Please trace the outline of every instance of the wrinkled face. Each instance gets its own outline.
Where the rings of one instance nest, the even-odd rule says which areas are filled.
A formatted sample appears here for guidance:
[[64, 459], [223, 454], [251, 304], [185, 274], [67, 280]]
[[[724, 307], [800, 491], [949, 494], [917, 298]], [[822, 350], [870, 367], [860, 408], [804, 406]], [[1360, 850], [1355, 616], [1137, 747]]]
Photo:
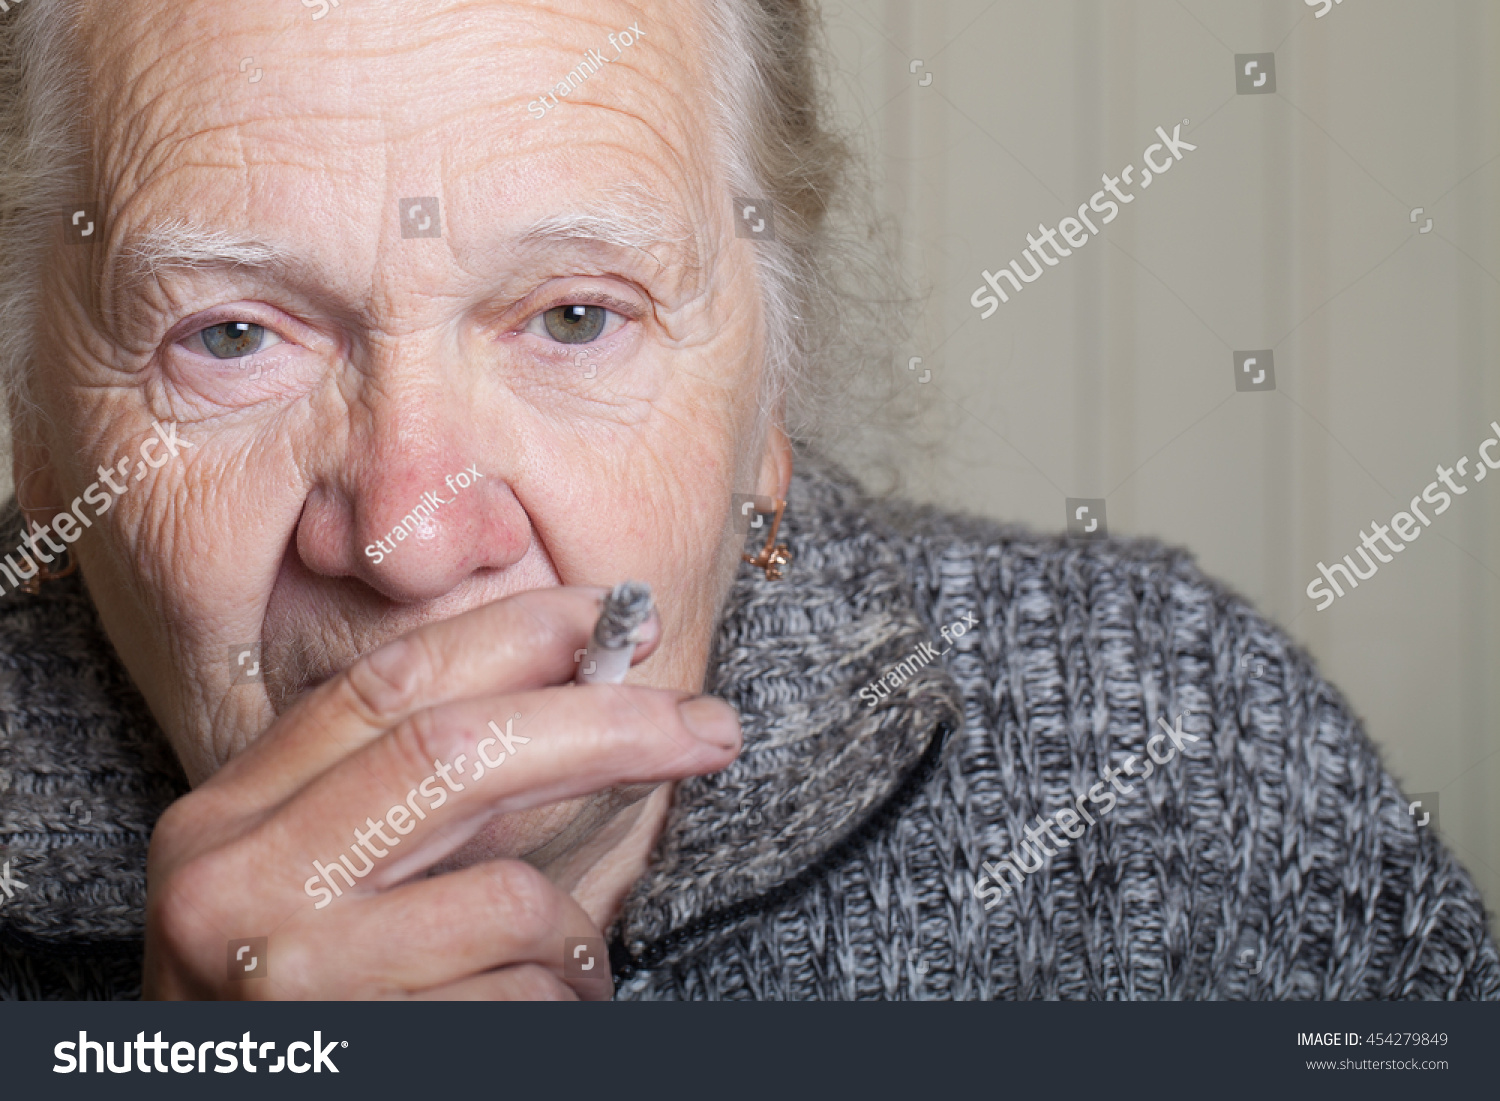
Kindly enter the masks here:
[[[42, 520], [98, 483], [114, 504], [73, 546], [112, 640], [196, 782], [203, 780], [304, 692], [379, 643], [420, 625], [531, 587], [641, 579], [653, 584], [663, 618], [663, 647], [631, 680], [696, 690], [738, 549], [727, 520], [732, 492], [765, 492], [770, 437], [757, 412], [761, 318], [749, 242], [734, 238], [731, 199], [707, 134], [706, 70], [687, 4], [498, 2], [344, 3], [315, 19], [323, 5], [99, 0], [79, 24], [89, 83], [92, 195], [100, 224], [90, 244], [58, 243], [46, 267], [35, 398], [52, 423], [17, 442], [23, 501]], [[265, 680], [242, 685], [230, 649], [258, 644]], [[137, 461], [154, 422], [175, 426], [176, 446], [148, 445], [155, 469]]]

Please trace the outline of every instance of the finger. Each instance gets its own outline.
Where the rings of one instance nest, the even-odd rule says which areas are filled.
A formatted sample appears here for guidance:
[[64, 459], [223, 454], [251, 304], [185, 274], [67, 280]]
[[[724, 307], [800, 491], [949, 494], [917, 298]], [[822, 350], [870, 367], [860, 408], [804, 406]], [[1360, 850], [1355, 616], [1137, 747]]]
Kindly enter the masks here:
[[[486, 861], [453, 873], [411, 882], [376, 896], [342, 900], [350, 905], [305, 918], [300, 924], [300, 935], [311, 950], [303, 952], [313, 989], [344, 988], [357, 995], [370, 985], [400, 996], [450, 985], [497, 969], [529, 964], [543, 969], [581, 998], [608, 998], [613, 992], [607, 962], [584, 972], [566, 967], [568, 941], [603, 941], [598, 930], [579, 903], [522, 860]], [[359, 978], [373, 974], [372, 958], [378, 960], [378, 979]]]
[[[281, 801], [331, 765], [411, 715], [442, 703], [572, 681], [576, 669], [575, 654], [586, 647], [607, 589], [556, 587], [527, 591], [420, 628], [371, 652], [291, 709], [221, 771], [220, 783], [236, 788], [244, 802], [257, 807]], [[652, 654], [661, 633], [659, 616], [653, 611], [632, 660], [637, 663]]]
[[[300, 885], [310, 899], [321, 897], [309, 876], [362, 894], [380, 890], [424, 870], [461, 846], [493, 816], [544, 806], [625, 784], [666, 782], [721, 769], [738, 754], [741, 734], [737, 716], [723, 701], [654, 688], [602, 685], [553, 688], [495, 699], [466, 701], [420, 712], [319, 777], [247, 835], [250, 843], [304, 858], [287, 862], [285, 886]], [[358, 875], [341, 874], [335, 866], [340, 860]]]
[[411, 1000], [472, 1001], [574, 1001], [579, 999], [576, 993], [547, 969], [535, 964], [528, 964], [487, 973], [411, 995]]

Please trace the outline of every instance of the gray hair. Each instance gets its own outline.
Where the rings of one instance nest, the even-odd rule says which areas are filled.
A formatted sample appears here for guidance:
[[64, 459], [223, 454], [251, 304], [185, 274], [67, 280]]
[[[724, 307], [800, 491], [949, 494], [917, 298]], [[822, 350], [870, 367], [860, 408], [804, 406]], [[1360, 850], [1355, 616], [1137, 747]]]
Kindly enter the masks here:
[[[721, 77], [710, 90], [714, 133], [731, 195], [764, 198], [774, 212], [774, 238], [755, 242], [765, 324], [763, 411], [782, 406], [793, 439], [809, 439], [866, 419], [857, 409], [882, 404], [888, 399], [870, 365], [888, 360], [893, 342], [903, 336], [910, 298], [901, 295], [891, 249], [856, 185], [852, 144], [830, 125], [829, 95], [819, 81], [825, 47], [811, 0], [709, 0], [700, 8], [710, 69]], [[77, 126], [86, 78], [71, 50], [80, 0], [26, 0], [0, 16], [0, 380], [18, 417], [37, 413], [28, 385], [34, 366], [34, 324], [39, 301], [39, 273], [60, 210], [76, 199], [85, 168], [84, 137]], [[834, 203], [842, 197], [849, 213], [838, 230]]]
[[10, 399], [12, 414], [25, 417], [36, 411], [27, 385], [34, 357], [34, 324], [40, 293], [40, 273], [54, 219], [75, 190], [82, 149], [75, 123], [84, 88], [82, 76], [67, 53], [67, 41], [78, 10], [78, 0], [29, 0], [0, 18], [0, 379]]

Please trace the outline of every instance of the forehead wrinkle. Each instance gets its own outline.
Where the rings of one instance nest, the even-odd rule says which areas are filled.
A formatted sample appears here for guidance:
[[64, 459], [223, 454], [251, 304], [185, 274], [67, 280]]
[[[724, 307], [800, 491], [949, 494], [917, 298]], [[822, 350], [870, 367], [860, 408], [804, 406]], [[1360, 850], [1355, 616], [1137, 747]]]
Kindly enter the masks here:
[[[204, 137], [203, 129], [185, 134], [174, 125], [184, 95], [192, 98], [199, 86], [191, 77], [203, 78], [198, 50], [189, 51], [172, 31], [168, 39], [176, 44], [146, 65], [126, 65], [120, 73], [124, 83], [116, 82], [120, 95], [107, 97], [118, 125], [106, 128], [112, 140], [104, 141], [99, 160], [120, 187], [129, 178], [152, 177], [181, 158], [185, 146]], [[700, 233], [687, 228], [680, 217], [660, 217], [667, 212], [645, 200], [654, 198], [642, 187], [639, 195], [610, 218], [586, 209], [579, 218], [551, 218], [553, 224], [530, 226], [523, 243], [543, 245], [552, 240], [587, 241], [594, 238], [648, 254], [659, 267], [663, 262], [648, 250], [659, 245], [673, 246], [683, 256], [683, 273], [700, 280], [708, 250]], [[688, 178], [702, 175], [689, 150], [702, 135], [699, 116], [678, 107], [657, 120], [652, 111], [629, 112], [611, 104], [586, 104], [592, 107], [625, 114], [633, 124], [643, 126], [680, 166], [685, 158]], [[382, 136], [374, 143], [390, 157], [390, 143], [412, 136], [406, 118], [383, 111], [356, 96], [346, 102], [344, 123], [356, 119], [373, 125]], [[281, 137], [277, 128], [295, 121], [287, 117], [265, 116], [258, 118], [220, 119], [217, 128], [232, 130], [231, 142], [241, 155], [233, 159], [235, 168], [253, 173], [251, 132], [273, 127], [271, 138]], [[336, 49], [347, 51], [353, 46], [371, 53], [371, 58], [404, 59], [421, 54], [421, 47], [442, 46], [458, 50], [458, 57], [471, 52], [468, 41], [423, 39], [396, 45], [392, 54], [389, 42], [375, 43], [357, 35], [355, 43], [343, 42]], [[530, 47], [572, 53], [569, 47], [538, 33], [545, 25], [545, 16], [526, 5], [499, 5], [524, 28], [517, 48]], [[647, 55], [629, 54], [619, 73], [659, 84], [664, 74], [642, 65]], [[316, 35], [296, 42], [299, 48], [317, 53], [336, 48], [331, 40]], [[485, 11], [485, 4], [461, 4], [438, 15], [466, 20], [471, 11]], [[570, 12], [567, 17], [598, 32], [615, 22], [596, 16], [585, 18]], [[138, 277], [150, 277], [169, 266], [163, 254], [144, 272], [133, 272]], [[223, 36], [197, 19], [188, 20], [196, 29], [207, 30], [216, 44]], [[282, 26], [274, 20], [279, 34], [303, 27], [295, 17]], [[473, 109], [472, 105], [455, 105], [450, 108], [455, 116]], [[221, 261], [204, 258], [189, 266], [204, 267]], [[166, 73], [160, 84], [149, 83], [146, 78]], [[141, 28], [130, 40], [141, 41], [148, 32]], [[315, 166], [324, 173], [334, 169], [333, 163]], [[698, 58], [692, 57], [689, 71], [699, 70]], [[671, 42], [675, 27], [662, 27]], [[235, 259], [228, 266], [240, 266], [245, 261]], [[597, 224], [588, 225], [586, 218], [597, 218]]]
[[[660, 269], [677, 260], [683, 278], [701, 284], [705, 251], [701, 224], [696, 228], [675, 203], [661, 198], [642, 180], [628, 179], [603, 188], [590, 198], [562, 202], [563, 210], [542, 215], [516, 229], [501, 228], [513, 251], [531, 251], [561, 244], [596, 244], [645, 255]], [[235, 236], [177, 216], [162, 224], [126, 237], [106, 270], [101, 305], [114, 306], [117, 298], [144, 282], [176, 270], [250, 270], [253, 275], [273, 278], [300, 275], [305, 282], [312, 269], [296, 252], [253, 236]], [[256, 162], [245, 157], [245, 135], [239, 127], [226, 127], [236, 152], [205, 164], [195, 157], [196, 166], [252, 173]], [[156, 159], [170, 159], [169, 149], [179, 150], [204, 134], [163, 136]], [[390, 157], [390, 143], [371, 134], [366, 143], [379, 155]], [[392, 121], [379, 114], [365, 120], [383, 132]], [[314, 163], [306, 166], [324, 174], [339, 171], [332, 165]], [[686, 165], [688, 178], [698, 177], [701, 166]], [[671, 254], [664, 260], [651, 250], [663, 247]], [[698, 206], [696, 193], [684, 196], [691, 206]], [[681, 163], [675, 149], [668, 149], [669, 159]], [[450, 168], [441, 175], [467, 175]], [[243, 201], [248, 195], [248, 186], [239, 189]], [[241, 201], [241, 214], [252, 213]], [[172, 172], [194, 165], [180, 163]], [[658, 141], [666, 136], [651, 128]], [[444, 148], [441, 153], [446, 160], [452, 153]], [[149, 189], [163, 182], [154, 178]]]
[[[172, 166], [178, 150], [226, 129], [237, 129], [249, 124], [249, 120], [219, 117], [203, 111], [205, 91], [223, 91], [211, 83], [222, 75], [214, 71], [204, 72], [197, 58], [205, 48], [204, 44], [166, 44], [167, 53], [159, 52], [163, 44], [158, 38], [155, 53], [143, 48], [125, 53], [132, 62], [138, 54], [148, 54], [149, 62], [113, 67], [105, 65], [90, 80], [90, 92], [96, 108], [95, 160], [104, 192], [146, 179], [163, 166]], [[218, 48], [222, 35], [209, 35], [211, 47]], [[118, 42], [102, 48], [115, 53], [121, 52]], [[199, 111], [196, 126], [183, 123]]]
[[[712, 150], [712, 134], [703, 130], [700, 118], [673, 110], [663, 112], [661, 121], [652, 118], [649, 111], [633, 113], [613, 105], [592, 103], [585, 106], [625, 116], [631, 124], [644, 126], [661, 150], [666, 152], [676, 170], [668, 172], [667, 178], [683, 183], [684, 199], [696, 203], [703, 200], [712, 202], [717, 191], [726, 183], [712, 153], [700, 158], [693, 155], [693, 149]], [[685, 258], [688, 275], [699, 281], [705, 268], [705, 258], [715, 254], [707, 246], [703, 213], [690, 229], [674, 208], [665, 204], [652, 192], [640, 183], [632, 181], [609, 188], [603, 193], [626, 204], [626, 209], [637, 208], [660, 219], [667, 232], [677, 236], [668, 240], [678, 244], [690, 240], [693, 246], [691, 258]], [[674, 136], [664, 129], [670, 117], [678, 133]]]

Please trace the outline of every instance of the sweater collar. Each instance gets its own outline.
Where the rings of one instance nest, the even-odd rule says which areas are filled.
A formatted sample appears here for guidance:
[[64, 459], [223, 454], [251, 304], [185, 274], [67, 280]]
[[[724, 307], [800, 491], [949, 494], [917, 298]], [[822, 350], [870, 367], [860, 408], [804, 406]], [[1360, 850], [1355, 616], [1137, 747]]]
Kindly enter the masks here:
[[860, 830], [914, 770], [941, 730], [961, 724], [961, 701], [953, 680], [934, 659], [933, 636], [918, 614], [899, 538], [879, 529], [862, 493], [843, 471], [812, 454], [799, 454], [782, 529], [793, 558], [782, 579], [769, 582], [760, 571], [743, 565], [724, 610], [705, 691], [722, 697], [739, 711], [744, 733], [743, 751], [725, 771], [682, 782], [649, 869], [628, 897], [616, 930], [625, 965], [667, 958], [663, 948], [684, 939], [695, 926], [714, 926], [719, 916], [746, 911], [828, 856]]
[[[958, 691], [939, 663], [911, 660], [934, 640], [918, 615], [896, 539], [876, 528], [857, 487], [841, 470], [811, 454], [799, 454], [781, 533], [794, 558], [781, 581], [743, 565], [722, 615], [705, 691], [724, 697], [741, 714], [745, 748], [733, 764], [719, 773], [682, 782], [652, 863], [627, 900], [617, 929], [633, 951], [727, 908], [752, 902], [814, 865], [864, 824], [924, 756], [938, 727], [960, 721]], [[165, 807], [188, 790], [182, 771], [103, 633], [80, 575], [45, 584], [38, 595], [10, 591], [0, 598], [0, 861], [25, 888], [0, 897], [0, 933], [61, 949], [138, 939], [143, 933], [146, 854], [152, 828]], [[21, 529], [13, 504], [0, 518], [4, 547], [13, 547]], [[859, 692], [879, 680], [882, 700], [872, 708]]]

